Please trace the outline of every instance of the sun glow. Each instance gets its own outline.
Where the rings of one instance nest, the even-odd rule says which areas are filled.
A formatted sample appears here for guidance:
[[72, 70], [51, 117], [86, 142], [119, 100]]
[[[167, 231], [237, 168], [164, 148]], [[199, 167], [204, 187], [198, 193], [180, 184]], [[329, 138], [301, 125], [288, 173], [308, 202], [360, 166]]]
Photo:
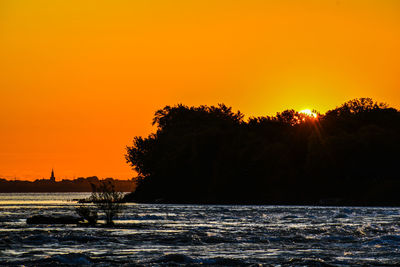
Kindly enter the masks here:
[[137, 175], [125, 161], [126, 145], [131, 144], [133, 136], [146, 136], [155, 130], [151, 123], [155, 111], [179, 103], [189, 106], [213, 105], [224, 103], [234, 111], [239, 110], [248, 117], [271, 116], [282, 110], [296, 110], [294, 120], [318, 122], [322, 115], [312, 113], [313, 108], [322, 113], [354, 98], [367, 96], [400, 108], [399, 72], [400, 52], [400, 0], [370, 1], [366, 0], [330, 1], [305, 0], [259, 1], [205, 1], [159, 0], [137, 1], [118, 0], [108, 1], [0, 0], [0, 178], [36, 180], [49, 175], [47, 170], [56, 167], [59, 180], [95, 176], [129, 179]]
[[316, 118], [317, 117], [317, 113], [316, 113], [309, 109], [304, 109], [300, 111], [299, 112], [306, 115], [310, 117]]

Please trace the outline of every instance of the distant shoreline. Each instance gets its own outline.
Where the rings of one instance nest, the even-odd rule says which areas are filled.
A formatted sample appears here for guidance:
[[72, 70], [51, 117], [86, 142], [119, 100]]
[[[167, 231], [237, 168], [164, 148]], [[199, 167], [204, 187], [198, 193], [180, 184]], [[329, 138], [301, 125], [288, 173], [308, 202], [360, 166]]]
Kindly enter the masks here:
[[[22, 191], [14, 192], [1, 192], [0, 190], [0, 194], [5, 194], [22, 193], [26, 193], [39, 194], [44, 193], [42, 194], [51, 193], [87, 193], [89, 194], [93, 192], [91, 191], [44, 191], [36, 192], [38, 191], [32, 192], [20, 192]], [[119, 192], [126, 193], [132, 193], [129, 191], [121, 191]]]
[[392, 203], [384, 202], [366, 202], [364, 203], [356, 201], [349, 201], [343, 200], [343, 202], [337, 203], [321, 203], [320, 201], [312, 203], [304, 203], [297, 202], [289, 203], [285, 202], [257, 203], [252, 203], [246, 202], [242, 203], [236, 202], [197, 202], [199, 203], [191, 202], [181, 202], [183, 203], [175, 202], [163, 202], [151, 201], [147, 202], [135, 201], [127, 199], [125, 200], [127, 203], [150, 204], [177, 205], [193, 205], [206, 206], [210, 205], [211, 206], [215, 205], [219, 206], [234, 206], [238, 205], [243, 206], [290, 206], [307, 207], [307, 206], [314, 207], [369, 207], [380, 208], [378, 207], [386, 208], [391, 207], [395, 208], [400, 207], [400, 203], [396, 202]]
[[132, 192], [135, 188], [135, 182], [132, 180], [117, 180], [112, 178], [108, 178], [100, 180], [96, 176], [92, 176], [94, 177], [79, 178], [72, 180], [53, 181], [45, 179], [38, 180], [34, 181], [29, 181], [17, 180], [11, 181], [3, 179], [0, 179], [0, 193], [60, 193], [64, 192], [68, 193], [77, 192], [92, 192], [92, 184], [96, 184], [102, 181], [109, 181], [114, 184], [116, 191], [125, 192]]

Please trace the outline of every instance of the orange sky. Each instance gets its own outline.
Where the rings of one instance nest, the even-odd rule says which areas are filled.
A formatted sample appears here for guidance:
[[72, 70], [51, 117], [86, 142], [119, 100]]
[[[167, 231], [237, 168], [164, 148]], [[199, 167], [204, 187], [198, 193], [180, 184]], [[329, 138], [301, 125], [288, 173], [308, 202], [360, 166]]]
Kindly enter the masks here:
[[226, 0], [177, 1], [93, 0], [2, 0], [0, 7], [0, 177], [25, 179], [48, 178], [53, 166], [58, 179], [92, 175], [128, 179], [134, 175], [124, 160], [125, 147], [137, 135], [146, 135], [153, 131], [151, 120], [156, 109], [179, 103], [192, 105], [224, 103], [249, 115], [271, 115], [288, 108], [301, 109], [310, 108], [324, 112], [352, 98], [370, 97], [400, 108], [400, 1], [396, 0]]

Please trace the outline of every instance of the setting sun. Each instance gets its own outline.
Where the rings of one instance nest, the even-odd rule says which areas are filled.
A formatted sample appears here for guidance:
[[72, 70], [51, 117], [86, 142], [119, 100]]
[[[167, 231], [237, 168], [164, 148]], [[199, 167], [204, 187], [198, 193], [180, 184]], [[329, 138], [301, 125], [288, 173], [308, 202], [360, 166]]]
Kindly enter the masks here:
[[309, 109], [304, 109], [299, 112], [306, 115], [307, 115], [307, 116], [316, 118], [317, 117], [317, 113], [314, 112]]

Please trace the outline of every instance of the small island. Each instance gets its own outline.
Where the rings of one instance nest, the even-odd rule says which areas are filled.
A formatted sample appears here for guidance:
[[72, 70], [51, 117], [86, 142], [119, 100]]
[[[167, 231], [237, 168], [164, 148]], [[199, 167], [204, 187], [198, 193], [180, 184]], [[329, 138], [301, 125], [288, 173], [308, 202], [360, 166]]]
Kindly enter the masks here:
[[369, 98], [362, 98], [349, 101], [323, 114], [316, 112], [298, 112], [294, 110], [287, 110], [270, 117], [251, 117], [246, 120], [241, 112], [234, 112], [226, 105], [190, 107], [184, 105], [168, 106], [155, 112], [153, 124], [157, 126], [156, 132], [146, 137], [136, 136], [131, 146], [127, 147], [126, 160], [138, 174], [138, 186], [135, 192], [126, 197], [128, 201], [151, 203], [241, 204], [342, 205], [373, 206], [400, 206], [400, 176], [399, 168], [400, 134], [400, 112], [384, 103], [378, 103]]

